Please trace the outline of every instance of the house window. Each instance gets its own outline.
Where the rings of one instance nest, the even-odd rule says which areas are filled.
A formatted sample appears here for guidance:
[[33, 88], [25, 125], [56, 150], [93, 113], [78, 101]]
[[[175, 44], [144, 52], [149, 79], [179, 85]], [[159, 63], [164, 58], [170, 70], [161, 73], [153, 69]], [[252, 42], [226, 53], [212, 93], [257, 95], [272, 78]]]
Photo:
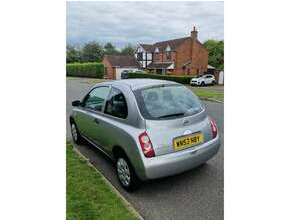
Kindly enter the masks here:
[[171, 58], [171, 51], [166, 51], [166, 57], [169, 61]]
[[137, 55], [137, 59], [138, 61], [142, 61], [143, 59], [143, 53], [142, 52], [138, 52]]
[[171, 49], [169, 45], [167, 45], [165, 52], [166, 50], [166, 59], [169, 60], [171, 59]]
[[159, 60], [159, 53], [154, 53], [154, 60]]

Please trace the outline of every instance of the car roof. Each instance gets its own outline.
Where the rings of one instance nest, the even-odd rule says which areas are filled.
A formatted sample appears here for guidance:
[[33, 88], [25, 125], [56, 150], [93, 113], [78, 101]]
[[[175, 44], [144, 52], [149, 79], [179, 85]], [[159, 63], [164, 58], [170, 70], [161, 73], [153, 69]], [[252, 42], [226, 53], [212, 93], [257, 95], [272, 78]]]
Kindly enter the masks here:
[[[104, 85], [104, 84], [117, 85], [115, 86], [121, 85], [125, 86], [130, 87], [131, 90], [135, 90], [149, 87], [161, 85], [179, 85], [181, 84], [172, 81], [162, 80], [152, 79], [141, 78], [137, 79], [126, 79], [114, 81], [102, 83], [100, 83]], [[95, 86], [99, 85], [101, 84], [98, 84]]]

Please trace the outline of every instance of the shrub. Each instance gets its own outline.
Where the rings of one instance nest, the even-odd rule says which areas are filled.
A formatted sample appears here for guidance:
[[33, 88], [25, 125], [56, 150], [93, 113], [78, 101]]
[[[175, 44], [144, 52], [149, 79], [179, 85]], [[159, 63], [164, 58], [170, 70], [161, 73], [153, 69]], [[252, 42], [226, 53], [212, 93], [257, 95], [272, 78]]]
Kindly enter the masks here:
[[183, 76], [165, 75], [154, 74], [146, 73], [128, 73], [128, 78], [149, 78], [154, 79], [167, 80], [172, 81], [183, 84], [190, 84], [190, 80], [194, 77], [192, 76]]
[[99, 78], [103, 78], [104, 74], [104, 68], [103, 64], [99, 63], [69, 63], [71, 64], [66, 64], [66, 76], [81, 77]]

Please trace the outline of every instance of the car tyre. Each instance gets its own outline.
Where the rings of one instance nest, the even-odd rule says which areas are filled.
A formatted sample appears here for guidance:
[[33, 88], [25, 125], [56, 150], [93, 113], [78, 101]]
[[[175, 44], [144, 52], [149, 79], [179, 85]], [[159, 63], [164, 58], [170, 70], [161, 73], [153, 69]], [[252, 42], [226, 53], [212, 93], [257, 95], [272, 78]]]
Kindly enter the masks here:
[[217, 84], [216, 83], [213, 79], [212, 84], [213, 85]]
[[83, 141], [82, 137], [81, 136], [77, 127], [76, 123], [72, 120], [71, 123], [71, 133], [73, 141], [77, 144], [81, 144]]
[[201, 83], [201, 86], [205, 86], [205, 82], [203, 80]]
[[126, 153], [122, 153], [117, 156], [115, 164], [116, 173], [118, 180], [120, 184], [125, 190], [130, 192], [134, 191], [139, 187], [140, 183], [140, 181], [136, 174], [134, 169], [130, 161], [126, 155], [124, 154]]

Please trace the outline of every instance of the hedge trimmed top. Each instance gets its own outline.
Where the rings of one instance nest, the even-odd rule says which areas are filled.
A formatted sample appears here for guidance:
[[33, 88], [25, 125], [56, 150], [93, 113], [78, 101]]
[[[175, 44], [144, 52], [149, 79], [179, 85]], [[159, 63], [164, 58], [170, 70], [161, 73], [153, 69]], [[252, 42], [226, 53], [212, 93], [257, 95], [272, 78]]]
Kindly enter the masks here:
[[66, 64], [66, 76], [81, 77], [100, 78], [101, 80], [104, 76], [104, 65], [100, 63], [73, 63], [69, 64]]
[[173, 81], [178, 83], [185, 84], [190, 84], [190, 80], [194, 77], [192, 76], [182, 76], [164, 75], [155, 74], [143, 73], [128, 73], [128, 78], [146, 78], [157, 79]]

